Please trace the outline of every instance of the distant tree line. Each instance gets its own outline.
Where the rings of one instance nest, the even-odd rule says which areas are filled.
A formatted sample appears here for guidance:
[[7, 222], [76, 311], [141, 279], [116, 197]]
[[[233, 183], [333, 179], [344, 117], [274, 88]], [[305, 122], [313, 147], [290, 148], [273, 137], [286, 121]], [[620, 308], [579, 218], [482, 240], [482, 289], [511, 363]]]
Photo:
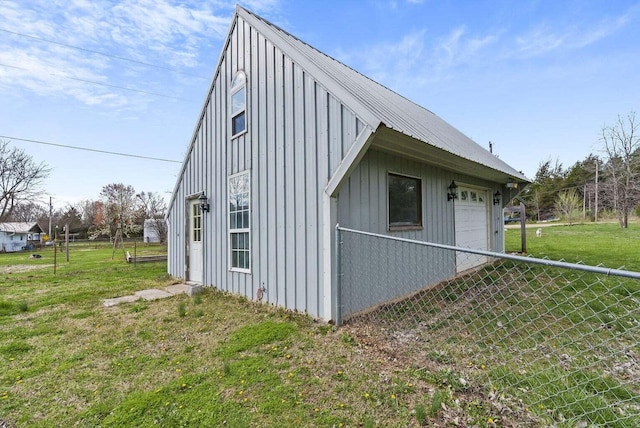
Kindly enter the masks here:
[[165, 221], [166, 204], [160, 193], [150, 192], [136, 192], [132, 186], [119, 183], [110, 184], [103, 187], [97, 200], [88, 200], [73, 204], [67, 203], [64, 207], [53, 210], [50, 206], [37, 201], [43, 194], [41, 187], [51, 171], [46, 164], [35, 162], [31, 156], [21, 149], [9, 146], [9, 141], [0, 140], [0, 222], [37, 222], [43, 230], [48, 233], [50, 223], [53, 236], [56, 230], [61, 234], [65, 225], [69, 226], [69, 232], [81, 238], [115, 238], [118, 233], [125, 237], [142, 237], [145, 219], [162, 243], [166, 242], [167, 226]]
[[44, 231], [48, 232], [49, 222], [51, 218], [53, 236], [56, 230], [61, 234], [65, 225], [69, 226], [69, 232], [76, 235], [79, 239], [114, 238], [120, 232], [123, 237], [142, 237], [145, 220], [150, 220], [150, 226], [162, 243], [166, 243], [167, 233], [167, 226], [165, 221], [166, 209], [166, 202], [158, 192], [136, 192], [132, 186], [119, 183], [114, 183], [103, 187], [98, 199], [66, 204], [49, 212], [49, 207], [37, 202], [27, 201], [16, 206], [8, 221], [29, 222], [36, 221]]
[[541, 162], [532, 183], [519, 195], [527, 207], [527, 218], [538, 221], [560, 216], [571, 222], [580, 216], [596, 221], [606, 214], [614, 215], [622, 228], [628, 227], [629, 216], [633, 214], [640, 215], [640, 123], [633, 111], [624, 117], [620, 115], [614, 124], [604, 126], [601, 131], [601, 155], [591, 154], [565, 170], [559, 161], [548, 160]]

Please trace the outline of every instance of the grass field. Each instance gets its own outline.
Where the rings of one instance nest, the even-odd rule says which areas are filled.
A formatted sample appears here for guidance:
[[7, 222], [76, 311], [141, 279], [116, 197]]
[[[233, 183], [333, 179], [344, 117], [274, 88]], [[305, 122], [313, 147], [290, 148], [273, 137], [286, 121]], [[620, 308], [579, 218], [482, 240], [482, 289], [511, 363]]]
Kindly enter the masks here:
[[[610, 268], [626, 268], [627, 270], [640, 271], [640, 220], [631, 221], [627, 229], [621, 229], [617, 223], [592, 223], [576, 224], [569, 226], [551, 226], [542, 228], [542, 235], [539, 239], [535, 233], [538, 227], [536, 224], [527, 225], [527, 253], [536, 257], [573, 262], [579, 262], [592, 265], [603, 265]], [[520, 229], [509, 228], [505, 235], [505, 248], [507, 252], [521, 250]]]
[[[531, 263], [507, 260], [491, 264], [435, 286], [400, 301], [381, 306], [355, 319], [358, 341], [368, 340], [418, 367], [428, 367], [430, 377], [434, 372], [449, 373], [439, 391], [454, 392], [472, 402], [469, 392], [479, 393], [481, 404], [492, 404], [491, 397], [507, 397], [523, 404], [523, 409], [509, 403], [509, 416], [500, 415], [500, 424], [570, 427], [581, 426], [638, 427], [640, 420], [640, 280]], [[529, 254], [575, 262], [582, 260], [611, 267], [625, 266], [637, 270], [640, 251], [640, 231], [637, 225], [621, 232], [614, 224], [547, 227], [540, 238], [535, 237], [535, 228], [530, 230]], [[508, 230], [507, 249], [514, 251], [519, 245], [519, 230]], [[383, 342], [379, 334], [369, 334], [368, 329], [372, 325], [389, 333]], [[492, 389], [481, 389], [479, 385], [490, 385]], [[525, 420], [534, 414], [539, 420]], [[461, 384], [456, 379], [464, 379], [468, 382]]]
[[[417, 366], [386, 351], [374, 325], [365, 337], [347, 328], [338, 329], [286, 311], [209, 290], [197, 297], [178, 296], [160, 301], [132, 303], [105, 309], [101, 299], [126, 295], [147, 288], [160, 288], [176, 281], [166, 275], [164, 263], [126, 264], [120, 251], [112, 261], [112, 250], [106, 246], [72, 246], [69, 264], [58, 254], [57, 274], [53, 273], [53, 251], [42, 251], [43, 259], [30, 259], [27, 254], [0, 254], [0, 397], [0, 426], [58, 427], [63, 426], [227, 426], [234, 427], [291, 426], [364, 427], [385, 426], [520, 426], [544, 419], [526, 409], [515, 395], [506, 397], [485, 383], [487, 372], [477, 366], [469, 373], [453, 369], [452, 356], [435, 348], [429, 351], [430, 366]], [[636, 223], [627, 232], [605, 225], [548, 228], [537, 242], [534, 234], [529, 240], [529, 252], [538, 255], [639, 270], [640, 232]], [[517, 230], [507, 232], [507, 250], [517, 245]], [[137, 252], [151, 254], [162, 251], [160, 247], [142, 247]]]
[[61, 263], [54, 276], [51, 250], [42, 251], [43, 259], [30, 259], [27, 254], [0, 254], [0, 357], [3, 369], [0, 375], [0, 426], [41, 427], [78, 426], [234, 426], [407, 426], [413, 421], [429, 419], [432, 396], [428, 383], [415, 378], [414, 371], [381, 363], [344, 333], [306, 317], [209, 290], [196, 297], [179, 296], [155, 302], [140, 302], [109, 308], [102, 307], [101, 299], [129, 294], [145, 288], [161, 287], [173, 282], [162, 263], [125, 264], [121, 253], [112, 261], [110, 248], [74, 247], [68, 263]]

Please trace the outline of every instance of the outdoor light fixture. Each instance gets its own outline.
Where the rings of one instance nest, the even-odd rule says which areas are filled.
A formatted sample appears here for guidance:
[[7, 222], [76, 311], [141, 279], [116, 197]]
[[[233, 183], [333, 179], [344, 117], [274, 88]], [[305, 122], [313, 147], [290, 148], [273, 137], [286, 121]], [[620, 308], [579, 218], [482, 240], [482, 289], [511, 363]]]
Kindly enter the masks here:
[[448, 186], [448, 190], [447, 199], [449, 201], [456, 199], [457, 199], [457, 190], [458, 186], [456, 185], [455, 181], [451, 181], [453, 182]]
[[496, 205], [500, 204], [501, 200], [501, 194], [499, 190], [493, 195], [493, 204]]
[[199, 199], [200, 203], [200, 207], [203, 212], [209, 212], [210, 206], [208, 202], [208, 200], [204, 192], [202, 192], [198, 199]]
[[511, 179], [506, 183], [506, 187], [510, 189], [512, 188], [516, 188], [518, 187], [518, 183], [513, 181]]

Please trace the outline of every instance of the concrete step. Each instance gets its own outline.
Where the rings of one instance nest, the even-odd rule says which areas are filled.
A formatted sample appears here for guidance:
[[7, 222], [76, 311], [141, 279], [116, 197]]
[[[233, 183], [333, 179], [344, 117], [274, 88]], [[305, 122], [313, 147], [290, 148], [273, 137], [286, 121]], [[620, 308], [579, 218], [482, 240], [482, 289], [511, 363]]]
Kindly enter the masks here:
[[164, 288], [171, 294], [187, 294], [188, 296], [192, 296], [198, 294], [202, 292], [202, 285], [198, 284], [194, 284], [182, 283], [184, 284], [179, 284], [171, 285]]
[[191, 296], [202, 292], [202, 285], [198, 284], [176, 284], [165, 287], [165, 290], [153, 289], [142, 290], [134, 293], [134, 295], [120, 297], [107, 299], [104, 299], [103, 306], [110, 307], [123, 303], [130, 303], [142, 299], [147, 301], [151, 301], [171, 297], [180, 294], [184, 294]]
[[116, 298], [104, 299], [103, 304], [103, 306], [108, 307], [110, 307], [118, 305], [122, 303], [130, 303], [141, 299], [141, 296], [138, 296], [135, 295], [131, 296], [125, 296]]
[[161, 299], [173, 296], [174, 295], [164, 290], [154, 289], [150, 289], [146, 290], [142, 290], [135, 293], [136, 296], [140, 296], [143, 299], [149, 301]]

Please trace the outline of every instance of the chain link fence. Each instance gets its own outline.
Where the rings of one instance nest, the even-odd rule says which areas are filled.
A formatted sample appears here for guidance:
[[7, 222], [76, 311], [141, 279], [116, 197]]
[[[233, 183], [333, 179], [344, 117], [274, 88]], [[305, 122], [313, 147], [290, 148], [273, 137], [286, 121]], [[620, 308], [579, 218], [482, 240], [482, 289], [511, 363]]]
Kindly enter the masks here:
[[[340, 256], [338, 304], [345, 328], [361, 329], [378, 336], [379, 341], [419, 369], [438, 366], [474, 383], [476, 388], [484, 388], [486, 395], [497, 394], [510, 397], [542, 425], [640, 427], [640, 273], [510, 255], [467, 250], [454, 247], [408, 240], [338, 228], [337, 241]], [[458, 274], [455, 266], [478, 266]]]

